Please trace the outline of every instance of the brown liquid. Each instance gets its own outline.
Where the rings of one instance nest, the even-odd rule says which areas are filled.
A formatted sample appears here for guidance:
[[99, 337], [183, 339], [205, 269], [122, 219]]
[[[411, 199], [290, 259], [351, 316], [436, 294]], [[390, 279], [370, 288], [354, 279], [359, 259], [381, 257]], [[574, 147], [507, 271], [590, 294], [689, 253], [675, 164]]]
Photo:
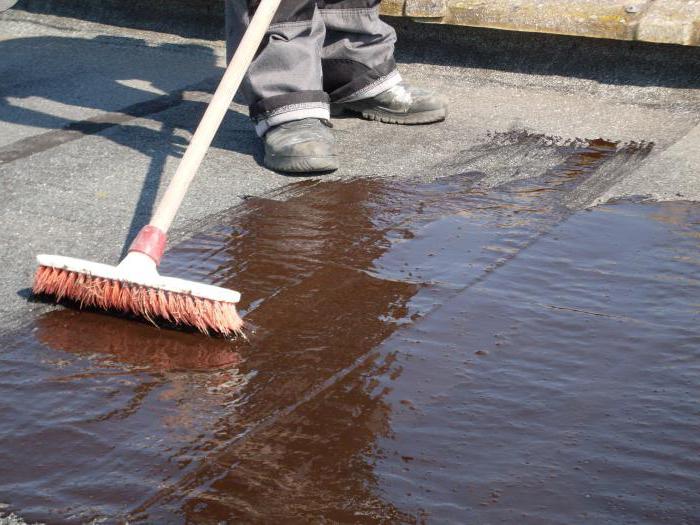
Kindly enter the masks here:
[[645, 152], [600, 141], [558, 148], [562, 163], [543, 174], [490, 189], [475, 171], [426, 184], [369, 180], [297, 183], [268, 198], [252, 198], [168, 253], [162, 272], [241, 290], [246, 319], [253, 328], [249, 342], [232, 343], [97, 314], [63, 310], [46, 314], [24, 331], [2, 337], [0, 403], [4, 437], [0, 452], [0, 499], [29, 520], [78, 523], [103, 516], [111, 521], [176, 522], [438, 522], [693, 522], [700, 499], [697, 446], [700, 340], [698, 320], [700, 208], [691, 204], [617, 205], [574, 214], [565, 197], [608, 165]]

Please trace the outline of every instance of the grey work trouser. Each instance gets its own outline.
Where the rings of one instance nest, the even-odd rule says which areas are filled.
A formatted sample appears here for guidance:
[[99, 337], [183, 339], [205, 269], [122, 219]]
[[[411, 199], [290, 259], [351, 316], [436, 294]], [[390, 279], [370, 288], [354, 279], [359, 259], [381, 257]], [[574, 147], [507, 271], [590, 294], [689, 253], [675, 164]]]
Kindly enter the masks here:
[[[250, 110], [250, 116], [256, 124], [256, 131], [261, 136], [272, 126], [304, 118], [329, 118], [329, 103], [351, 101], [372, 97], [399, 83], [401, 78], [396, 68], [393, 55], [396, 38], [395, 31], [380, 19], [378, 13], [379, 0], [283, 0], [241, 87], [241, 92]], [[226, 17], [227, 51], [230, 60], [254, 11], [257, 1], [241, 0], [226, 0]]]

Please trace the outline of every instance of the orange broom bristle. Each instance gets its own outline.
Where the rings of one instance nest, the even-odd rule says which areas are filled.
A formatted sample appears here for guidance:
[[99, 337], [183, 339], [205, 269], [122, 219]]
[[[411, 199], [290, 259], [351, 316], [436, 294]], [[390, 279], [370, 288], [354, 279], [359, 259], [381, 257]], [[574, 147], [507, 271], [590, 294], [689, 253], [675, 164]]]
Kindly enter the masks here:
[[214, 332], [227, 336], [243, 335], [243, 321], [238, 314], [234, 304], [225, 302], [200, 298], [186, 294], [146, 287], [47, 266], [39, 266], [36, 273], [33, 288], [34, 293], [54, 296], [57, 301], [68, 299], [77, 303], [82, 307], [93, 307], [138, 315], [154, 323], [157, 318], [173, 324], [191, 326], [206, 334]]

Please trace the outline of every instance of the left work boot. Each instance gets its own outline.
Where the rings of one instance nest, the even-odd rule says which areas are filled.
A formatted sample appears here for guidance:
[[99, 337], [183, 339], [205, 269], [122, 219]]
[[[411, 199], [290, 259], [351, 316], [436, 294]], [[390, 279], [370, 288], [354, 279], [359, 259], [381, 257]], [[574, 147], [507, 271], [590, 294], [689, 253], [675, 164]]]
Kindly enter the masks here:
[[354, 101], [334, 103], [331, 104], [331, 111], [334, 116], [347, 112], [357, 113], [366, 119], [395, 124], [427, 124], [445, 120], [447, 113], [447, 104], [444, 98], [432, 92], [411, 86], [402, 82], [373, 97]]

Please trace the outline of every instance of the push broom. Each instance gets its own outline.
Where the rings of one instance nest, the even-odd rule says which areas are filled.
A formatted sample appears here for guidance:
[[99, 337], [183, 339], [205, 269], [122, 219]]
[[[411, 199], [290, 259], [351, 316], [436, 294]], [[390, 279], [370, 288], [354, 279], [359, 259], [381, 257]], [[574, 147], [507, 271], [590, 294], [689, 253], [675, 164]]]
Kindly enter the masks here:
[[131, 245], [127, 256], [116, 266], [56, 255], [37, 255], [38, 266], [33, 287], [34, 293], [52, 296], [57, 301], [68, 299], [83, 307], [90, 307], [140, 316], [152, 321], [161, 320], [178, 325], [193, 327], [205, 333], [215, 332], [227, 336], [241, 333], [243, 322], [236, 310], [236, 304], [240, 299], [240, 293], [230, 289], [159, 275], [157, 268], [165, 249], [167, 232], [203, 159], [268, 28], [281, 0], [261, 0], [253, 17], [218, 87], [211, 100], [173, 177], [148, 225], [143, 227]]

